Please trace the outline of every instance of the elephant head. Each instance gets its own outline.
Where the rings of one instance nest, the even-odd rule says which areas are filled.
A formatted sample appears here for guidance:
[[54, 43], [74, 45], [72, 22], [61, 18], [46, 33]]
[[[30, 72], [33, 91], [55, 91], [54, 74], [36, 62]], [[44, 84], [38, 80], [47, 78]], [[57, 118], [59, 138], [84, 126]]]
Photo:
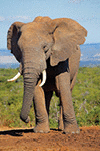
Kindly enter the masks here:
[[50, 62], [51, 66], [56, 66], [59, 62], [64, 61], [69, 58], [76, 50], [77, 52], [77, 45], [83, 44], [85, 41], [85, 36], [87, 36], [87, 31], [79, 24], [75, 21], [70, 19], [65, 18], [55, 19], [53, 20], [48, 17], [37, 17], [33, 22], [24, 24], [20, 22], [16, 22], [12, 24], [8, 31], [7, 42], [7, 46], [11, 51], [19, 62], [21, 63], [22, 73], [23, 73], [24, 85], [24, 90], [23, 103], [21, 113], [21, 118], [24, 122], [28, 122], [29, 120], [28, 116], [34, 95], [34, 89], [37, 84], [37, 83], [40, 78], [41, 73], [47, 68], [46, 60], [50, 57]]

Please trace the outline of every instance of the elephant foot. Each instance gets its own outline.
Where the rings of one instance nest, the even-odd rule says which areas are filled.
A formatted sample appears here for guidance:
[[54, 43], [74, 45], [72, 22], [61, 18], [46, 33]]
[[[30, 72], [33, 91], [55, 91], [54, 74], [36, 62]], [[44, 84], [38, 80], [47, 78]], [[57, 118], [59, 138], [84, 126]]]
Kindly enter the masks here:
[[80, 129], [79, 129], [78, 125], [70, 124], [68, 124], [63, 131], [64, 134], [79, 134], [80, 133]]
[[38, 124], [34, 127], [33, 131], [36, 133], [49, 133], [50, 131], [49, 125], [47, 124], [46, 124], [40, 123], [42, 124]]

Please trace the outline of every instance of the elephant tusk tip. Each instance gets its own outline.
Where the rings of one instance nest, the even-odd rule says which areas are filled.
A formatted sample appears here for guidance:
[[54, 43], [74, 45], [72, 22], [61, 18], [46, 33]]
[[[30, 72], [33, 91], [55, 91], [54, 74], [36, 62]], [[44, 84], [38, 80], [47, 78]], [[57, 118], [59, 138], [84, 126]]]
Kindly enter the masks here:
[[42, 83], [38, 86], [42, 87], [44, 84], [45, 83]]
[[10, 82], [12, 80], [8, 79], [7, 82]]
[[41, 87], [45, 84], [46, 80], [46, 73], [45, 69], [42, 73], [43, 75], [43, 79], [40, 85], [39, 86]]
[[12, 82], [18, 79], [20, 76], [21, 75], [19, 71], [18, 74], [14, 77], [12, 79], [8, 79], [7, 82]]

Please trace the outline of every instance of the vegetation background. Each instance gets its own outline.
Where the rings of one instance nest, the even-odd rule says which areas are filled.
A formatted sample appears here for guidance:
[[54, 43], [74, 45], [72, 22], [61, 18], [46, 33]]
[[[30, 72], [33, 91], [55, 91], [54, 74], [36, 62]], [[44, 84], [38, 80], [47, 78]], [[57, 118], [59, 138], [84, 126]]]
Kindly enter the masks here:
[[[80, 67], [76, 82], [72, 95], [73, 99], [73, 103], [75, 111], [77, 121], [80, 127], [81, 126], [100, 125], [100, 66], [91, 68], [87, 67]], [[20, 113], [22, 105], [23, 97], [23, 81], [22, 77], [17, 80], [18, 81], [12, 82], [7, 82], [7, 79], [12, 78], [18, 71], [18, 69], [0, 69], [0, 127], [4, 126], [13, 127], [30, 127], [35, 126], [34, 109], [33, 105], [30, 111], [30, 119], [31, 119], [30, 123], [26, 124], [20, 120]], [[59, 110], [59, 100], [54, 94], [52, 98], [51, 104], [50, 107], [50, 114], [49, 118], [50, 122], [50, 127], [53, 128], [57, 128], [58, 124]]]

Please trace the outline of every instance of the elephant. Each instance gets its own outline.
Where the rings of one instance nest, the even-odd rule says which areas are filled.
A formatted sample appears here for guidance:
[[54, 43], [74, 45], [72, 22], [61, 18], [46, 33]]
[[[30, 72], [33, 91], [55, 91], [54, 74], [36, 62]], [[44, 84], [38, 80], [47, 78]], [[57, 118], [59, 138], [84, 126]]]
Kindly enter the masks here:
[[60, 111], [59, 124], [58, 128], [63, 131], [64, 134], [73, 133], [79, 133], [80, 131], [76, 120], [75, 115], [74, 109], [72, 101], [72, 91], [75, 84], [76, 78], [78, 72], [81, 53], [79, 44], [80, 45], [84, 43], [86, 39], [85, 38], [87, 35], [87, 30], [76, 21], [69, 18], [60, 18], [52, 19], [47, 16], [43, 17], [38, 15], [33, 21], [28, 23], [18, 22], [14, 22], [10, 27], [7, 34], [7, 47], [15, 57], [20, 64], [20, 70], [18, 75], [7, 81], [13, 81], [21, 75], [23, 76], [24, 87], [22, 107], [20, 117], [23, 122], [28, 123], [30, 119], [28, 115], [33, 101], [34, 106], [35, 116], [35, 126], [33, 131], [37, 133], [47, 133], [50, 131], [49, 124], [49, 111], [50, 101], [53, 95], [53, 91], [60, 100]]

